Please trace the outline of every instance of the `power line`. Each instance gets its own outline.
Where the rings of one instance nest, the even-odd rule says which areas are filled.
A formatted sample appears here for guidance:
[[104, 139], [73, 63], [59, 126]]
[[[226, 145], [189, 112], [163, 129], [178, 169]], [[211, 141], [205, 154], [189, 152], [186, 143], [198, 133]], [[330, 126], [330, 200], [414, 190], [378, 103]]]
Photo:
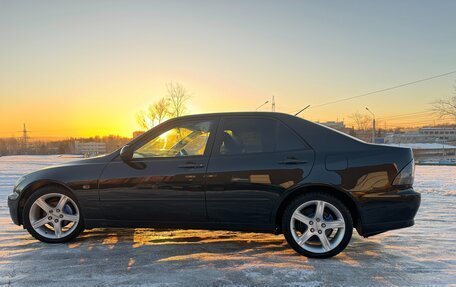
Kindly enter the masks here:
[[412, 117], [412, 116], [405, 118], [385, 119], [381, 119], [378, 121], [393, 123], [393, 124], [410, 123], [414, 123], [426, 121], [443, 120], [443, 121], [447, 119], [439, 118], [439, 116], [433, 114], [429, 114], [431, 115], [417, 117], [416, 115]]
[[390, 119], [403, 118], [414, 117], [418, 115], [424, 115], [428, 114], [430, 115], [435, 113], [427, 109], [427, 111], [414, 112], [414, 113], [399, 114], [388, 116], [379, 117], [378, 119], [381, 120]]
[[[41, 133], [39, 134], [45, 133], [49, 133], [68, 132], [74, 132], [85, 131], [88, 129], [80, 128], [75, 128], [73, 129], [63, 129], [45, 130], [34, 130], [33, 133], [36, 134]], [[20, 132], [21, 133], [24, 131], [22, 130], [20, 131], [0, 131], [0, 134], [7, 134], [16, 133]], [[100, 130], [104, 130], [111, 129], [108, 127], [96, 127], [93, 129]]]
[[399, 88], [415, 84], [422, 82], [427, 81], [441, 77], [447, 76], [456, 73], [456, 70], [453, 71], [433, 76], [418, 80], [405, 83], [386, 88], [370, 92], [355, 96], [344, 98], [337, 100], [332, 101], [317, 105], [313, 105], [312, 108], [315, 108], [333, 104], [358, 98], [368, 96], [374, 94], [380, 93]]
[[432, 124], [436, 123], [437, 124], [441, 124], [448, 123], [448, 120], [442, 119], [436, 119], [432, 120], [426, 120], [422, 121], [408, 122], [396, 123], [390, 124], [386, 123], [386, 126], [408, 126], [415, 126], [425, 124]]
[[[395, 126], [414, 126], [429, 123], [429, 124], [436, 123], [448, 123], [449, 120], [445, 118], [441, 118], [437, 115], [432, 112], [428, 111], [422, 111], [418, 112], [388, 116], [382, 118], [378, 118], [377, 121], [380, 123], [379, 126], [386, 126], [390, 127]], [[417, 115], [419, 117], [417, 120]]]
[[406, 116], [391, 118], [379, 118], [379, 121], [385, 122], [389, 122], [394, 123], [407, 121], [408, 122], [413, 122], [419, 120], [429, 120], [439, 118], [437, 117], [440, 117], [433, 113], [425, 113], [421, 114], [418, 114]]

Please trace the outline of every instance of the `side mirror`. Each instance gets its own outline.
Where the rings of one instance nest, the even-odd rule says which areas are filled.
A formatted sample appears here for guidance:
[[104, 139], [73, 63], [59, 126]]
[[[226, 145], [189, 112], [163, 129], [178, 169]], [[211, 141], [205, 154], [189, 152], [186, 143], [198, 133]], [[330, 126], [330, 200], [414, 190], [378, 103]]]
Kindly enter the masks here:
[[133, 158], [133, 154], [134, 152], [133, 150], [129, 145], [125, 145], [120, 151], [120, 157], [124, 162], [128, 162]]

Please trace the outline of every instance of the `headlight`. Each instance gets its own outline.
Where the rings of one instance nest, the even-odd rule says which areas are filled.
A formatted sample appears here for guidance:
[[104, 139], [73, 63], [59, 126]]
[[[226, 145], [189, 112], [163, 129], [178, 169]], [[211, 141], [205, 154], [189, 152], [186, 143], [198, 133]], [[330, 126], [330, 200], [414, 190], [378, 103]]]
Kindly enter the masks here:
[[21, 182], [25, 180], [26, 177], [25, 176], [21, 176], [15, 183], [14, 188], [16, 188]]
[[415, 168], [414, 160], [413, 160], [403, 168], [395, 178], [393, 182], [394, 187], [395, 186], [409, 186], [413, 185]]

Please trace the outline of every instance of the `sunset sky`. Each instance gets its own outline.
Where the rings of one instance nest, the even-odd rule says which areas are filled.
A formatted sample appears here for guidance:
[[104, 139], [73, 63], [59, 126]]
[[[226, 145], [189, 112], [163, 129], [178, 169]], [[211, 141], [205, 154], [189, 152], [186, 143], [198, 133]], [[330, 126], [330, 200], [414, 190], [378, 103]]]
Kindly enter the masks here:
[[[167, 82], [180, 82], [192, 95], [188, 110], [192, 113], [253, 110], [274, 95], [277, 111], [291, 113], [309, 104], [313, 106], [456, 70], [456, 1], [332, 1], [190, 1], [0, 1], [0, 137], [18, 136], [24, 122], [32, 132], [31, 137], [60, 137], [116, 134], [127, 136], [139, 128], [136, 122], [136, 113], [165, 94]], [[312, 107], [301, 115], [315, 121], [344, 120], [349, 123], [349, 115], [355, 112], [366, 113], [365, 105], [377, 114], [381, 126], [432, 124], [434, 119], [427, 111], [434, 100], [453, 95], [456, 73], [451, 75], [382, 93], [321, 107]]]

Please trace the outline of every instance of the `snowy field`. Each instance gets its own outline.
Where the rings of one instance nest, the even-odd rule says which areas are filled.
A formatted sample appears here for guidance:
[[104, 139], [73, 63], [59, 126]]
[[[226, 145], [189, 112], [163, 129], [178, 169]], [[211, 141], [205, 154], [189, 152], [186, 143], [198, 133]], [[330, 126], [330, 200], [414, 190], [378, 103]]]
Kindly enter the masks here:
[[25, 230], [11, 223], [6, 201], [16, 179], [21, 175], [51, 164], [72, 160], [71, 156], [10, 156], [0, 158], [0, 285], [11, 286], [108, 286], [116, 285], [129, 286], [456, 286], [456, 167], [417, 166], [415, 188], [422, 193], [422, 205], [418, 213], [415, 227], [390, 232], [367, 239], [360, 238], [355, 232], [352, 241], [344, 252], [334, 258], [325, 260], [314, 260], [299, 256], [285, 243], [283, 236], [249, 233], [172, 230], [160, 231], [149, 229], [96, 229], [85, 232], [72, 243], [57, 245], [47, 245], [32, 238]]

